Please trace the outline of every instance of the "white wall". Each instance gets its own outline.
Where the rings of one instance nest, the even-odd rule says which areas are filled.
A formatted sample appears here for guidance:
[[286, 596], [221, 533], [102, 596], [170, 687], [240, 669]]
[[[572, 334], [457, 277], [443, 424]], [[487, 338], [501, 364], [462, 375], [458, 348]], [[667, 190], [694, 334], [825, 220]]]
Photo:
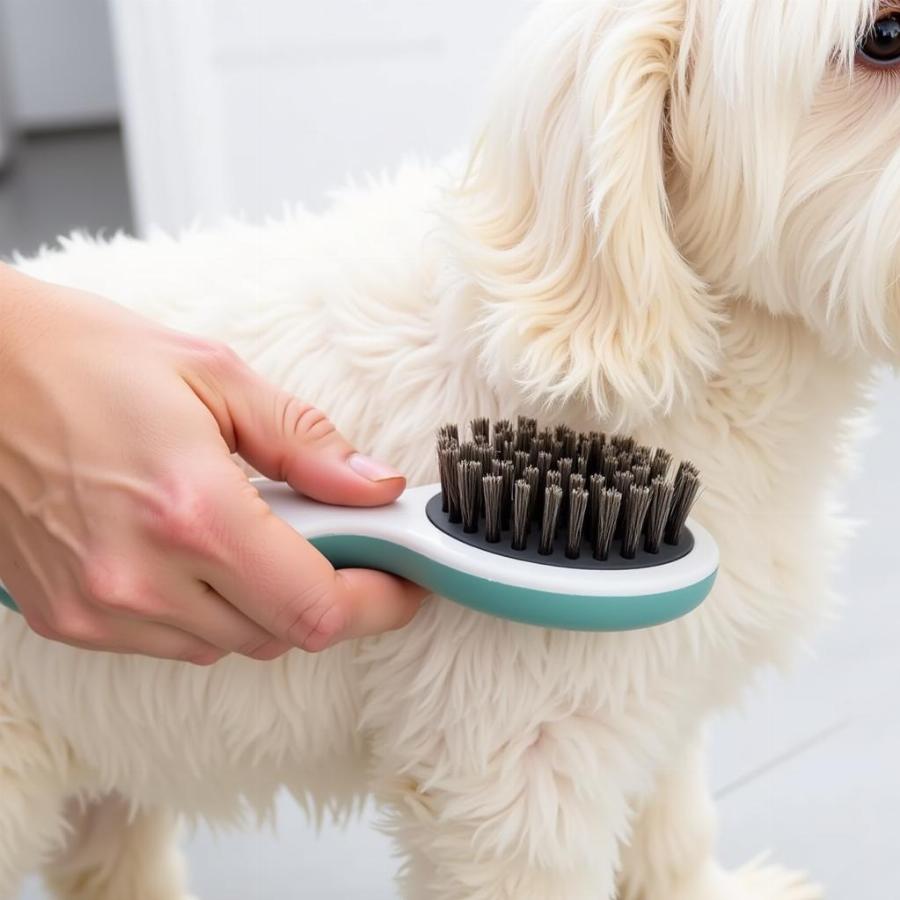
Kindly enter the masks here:
[[141, 231], [153, 223], [176, 230], [198, 216], [206, 222], [239, 211], [256, 218], [297, 200], [318, 208], [327, 190], [345, 183], [348, 173], [358, 175], [394, 167], [408, 152], [435, 159], [467, 141], [498, 49], [532, 4], [523, 0], [256, 0], [111, 0], [135, 210]]
[[0, 0], [0, 27], [3, 31], [1, 50], [5, 55], [6, 69], [10, 74], [9, 98], [16, 124], [23, 127], [41, 128], [88, 124], [113, 120], [118, 116], [116, 83], [106, 0]]

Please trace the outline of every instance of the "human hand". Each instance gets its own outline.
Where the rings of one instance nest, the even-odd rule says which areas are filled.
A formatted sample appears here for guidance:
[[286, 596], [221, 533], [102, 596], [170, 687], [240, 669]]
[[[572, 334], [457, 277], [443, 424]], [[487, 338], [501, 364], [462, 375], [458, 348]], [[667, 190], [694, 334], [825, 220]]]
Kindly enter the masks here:
[[392, 502], [405, 488], [403, 475], [354, 451], [321, 412], [270, 386], [223, 346], [168, 330], [102, 298], [34, 280], [0, 266], [0, 575], [31, 627], [42, 636], [86, 648], [142, 654], [208, 664], [231, 652], [269, 660], [294, 647], [317, 651], [340, 640], [402, 627], [412, 618], [426, 591], [390, 574], [360, 569], [334, 570], [328, 561], [269, 509], [230, 453], [236, 452], [260, 472], [320, 501], [370, 507]]

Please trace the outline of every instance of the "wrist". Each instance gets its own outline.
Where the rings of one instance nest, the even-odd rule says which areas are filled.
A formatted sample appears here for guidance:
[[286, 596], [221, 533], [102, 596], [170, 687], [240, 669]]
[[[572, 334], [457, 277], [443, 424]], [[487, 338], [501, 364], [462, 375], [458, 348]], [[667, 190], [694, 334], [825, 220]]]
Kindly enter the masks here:
[[25, 342], [29, 332], [34, 333], [39, 327], [34, 314], [37, 308], [36, 300], [40, 295], [39, 282], [5, 264], [0, 263], [0, 369], [17, 355], [19, 349]]

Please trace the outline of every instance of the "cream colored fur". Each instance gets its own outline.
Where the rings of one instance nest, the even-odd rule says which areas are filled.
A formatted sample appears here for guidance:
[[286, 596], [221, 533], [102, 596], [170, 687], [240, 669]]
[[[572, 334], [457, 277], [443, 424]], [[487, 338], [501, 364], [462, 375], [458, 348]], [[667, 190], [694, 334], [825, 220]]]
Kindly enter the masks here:
[[169, 811], [230, 821], [248, 807], [265, 808], [281, 784], [313, 808], [340, 809], [373, 791], [408, 862], [401, 880], [406, 897], [425, 900], [807, 900], [820, 895], [802, 878], [759, 865], [728, 874], [712, 861], [713, 814], [703, 772], [702, 728], [712, 710], [734, 701], [759, 666], [787, 661], [830, 605], [828, 566], [846, 552], [846, 536], [828, 501], [853, 445], [872, 367], [900, 334], [897, 261], [900, 236], [900, 80], [853, 67], [854, 48], [874, 9], [862, 0], [567, 0], [541, 5], [502, 64], [486, 127], [467, 169], [407, 166], [395, 179], [344, 193], [326, 215], [138, 241], [72, 239], [22, 266], [37, 276], [99, 291], [178, 328], [227, 341], [264, 375], [327, 410], [353, 441], [423, 481], [435, 478], [432, 431], [443, 420], [529, 411], [582, 428], [628, 428], [700, 466], [707, 489], [696, 515], [719, 540], [723, 565], [714, 593], [697, 612], [672, 624], [641, 632], [598, 635], [552, 632], [492, 619], [434, 597], [406, 630], [313, 655], [294, 652], [272, 664], [231, 657], [209, 668], [84, 652], [37, 638], [14, 613], [0, 616], [0, 899], [12, 897], [22, 874], [43, 865], [66, 900], [185, 900], [176, 852], [163, 837]]

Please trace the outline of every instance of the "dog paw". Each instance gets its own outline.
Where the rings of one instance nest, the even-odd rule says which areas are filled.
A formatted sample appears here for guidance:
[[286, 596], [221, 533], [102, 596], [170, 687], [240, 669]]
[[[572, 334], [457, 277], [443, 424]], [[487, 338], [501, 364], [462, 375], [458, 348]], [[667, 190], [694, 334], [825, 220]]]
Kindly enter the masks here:
[[763, 856], [732, 873], [737, 891], [734, 900], [823, 900], [824, 893], [821, 887], [810, 882], [804, 874], [784, 869], [776, 865], [767, 865]]

